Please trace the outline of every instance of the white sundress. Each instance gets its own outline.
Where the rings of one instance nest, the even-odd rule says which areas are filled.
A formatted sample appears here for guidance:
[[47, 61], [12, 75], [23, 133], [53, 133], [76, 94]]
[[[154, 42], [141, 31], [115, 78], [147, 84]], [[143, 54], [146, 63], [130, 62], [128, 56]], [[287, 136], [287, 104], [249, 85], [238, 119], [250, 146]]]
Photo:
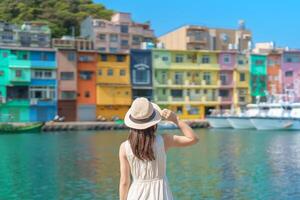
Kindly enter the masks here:
[[125, 144], [126, 154], [130, 165], [131, 173], [133, 180], [129, 190], [127, 200], [173, 200], [172, 194], [168, 184], [168, 181], [166, 175], [166, 155], [164, 147], [164, 143], [163, 139], [161, 135], [156, 135], [155, 141], [153, 147], [154, 154], [156, 159], [152, 161], [143, 161], [139, 159], [133, 154], [129, 141], [127, 140]]

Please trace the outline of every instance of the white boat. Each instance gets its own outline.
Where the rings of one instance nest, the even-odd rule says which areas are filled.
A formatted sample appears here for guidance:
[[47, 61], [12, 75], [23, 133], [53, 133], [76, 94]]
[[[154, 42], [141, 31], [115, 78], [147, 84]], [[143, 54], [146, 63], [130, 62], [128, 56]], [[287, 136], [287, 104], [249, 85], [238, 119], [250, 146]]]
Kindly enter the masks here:
[[209, 123], [212, 128], [232, 128], [232, 127], [228, 121], [226, 116], [209, 116], [205, 118], [207, 119]]
[[175, 126], [177, 125], [171, 122], [166, 121], [162, 121], [158, 123], [158, 129], [161, 130], [176, 129], [179, 127]]
[[255, 127], [252, 123], [250, 119], [250, 117], [252, 117], [258, 114], [259, 110], [257, 104], [248, 104], [246, 108], [247, 109], [246, 112], [241, 114], [237, 116], [228, 116], [227, 119], [231, 126], [235, 129], [254, 129]]
[[232, 127], [228, 121], [227, 118], [229, 115], [230, 110], [221, 110], [223, 111], [217, 110], [212, 110], [212, 111], [211, 115], [207, 116], [206, 119], [208, 120], [209, 124], [212, 128], [232, 128]]
[[[287, 105], [275, 104], [263, 105], [265, 106], [260, 115], [255, 117], [251, 117], [251, 121], [257, 130], [300, 130], [300, 104], [298, 103], [293, 103], [295, 104]], [[268, 109], [265, 108], [268, 107]], [[268, 110], [267, 112], [265, 111]]]

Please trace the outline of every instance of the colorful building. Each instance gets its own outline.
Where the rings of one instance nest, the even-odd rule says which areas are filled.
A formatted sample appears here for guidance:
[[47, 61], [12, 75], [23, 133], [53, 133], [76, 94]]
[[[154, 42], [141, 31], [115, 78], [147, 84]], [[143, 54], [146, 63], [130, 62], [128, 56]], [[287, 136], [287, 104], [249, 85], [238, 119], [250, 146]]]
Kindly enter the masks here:
[[252, 101], [255, 102], [257, 97], [261, 97], [261, 100], [264, 100], [268, 94], [267, 87], [267, 56], [262, 54], [251, 54], [249, 60], [250, 58], [250, 75], [251, 73], [250, 79], [250, 83], [251, 91]]
[[281, 52], [277, 51], [271, 51], [267, 56], [267, 89], [269, 93], [269, 94], [273, 95], [282, 93], [283, 92], [282, 88], [283, 84], [282, 79], [282, 69], [281, 71], [282, 56]]
[[149, 23], [142, 23], [134, 22], [131, 17], [131, 13], [125, 13], [117, 12], [112, 16], [111, 20], [99, 19], [94, 19], [91, 17], [87, 17], [81, 24], [81, 28], [80, 32], [82, 37], [92, 40], [97, 50], [103, 52], [109, 52], [113, 53], [120, 52], [127, 52], [131, 49], [140, 49], [143, 42], [154, 42], [155, 39], [154, 32], [151, 28]]
[[77, 121], [92, 121], [96, 120], [96, 83], [97, 55], [97, 51], [87, 50], [78, 50], [77, 53], [77, 110]]
[[44, 49], [34, 49], [30, 50], [29, 56], [31, 69], [31, 77], [29, 87], [30, 112], [30, 121], [49, 121], [53, 119], [57, 113], [57, 87], [56, 72], [57, 74], [56, 54], [55, 50], [43, 48]]
[[246, 104], [251, 103], [250, 86], [250, 73], [248, 57], [246, 54], [236, 53], [236, 59], [233, 82], [234, 80], [234, 97], [233, 95], [234, 107], [237, 109], [242, 108], [246, 106]]
[[131, 50], [130, 53], [130, 69], [131, 77], [132, 93], [133, 99], [137, 98], [138, 97], [145, 97], [151, 100], [153, 99], [152, 77], [152, 55], [151, 50]]
[[181, 51], [159, 50], [153, 50], [152, 55], [153, 59], [154, 81], [153, 89], [154, 93], [154, 101], [163, 107], [166, 107], [176, 112], [182, 119], [195, 119], [204, 118], [205, 115], [210, 113], [210, 109], [219, 108], [220, 104], [220, 99], [218, 96], [218, 88], [220, 87], [219, 74], [220, 68], [218, 62], [218, 53], [210, 51]]
[[100, 53], [98, 54], [97, 77], [97, 118], [103, 120], [123, 119], [132, 102], [132, 94], [130, 80], [130, 59], [129, 54]]
[[283, 53], [282, 66], [282, 76], [283, 88], [284, 92], [289, 92], [289, 90], [293, 92], [295, 94], [296, 100], [300, 100], [300, 51], [298, 50], [291, 50], [289, 51], [284, 51]]
[[249, 43], [252, 38], [252, 34], [250, 30], [246, 30], [244, 21], [239, 21], [239, 25], [238, 29], [215, 28], [205, 27], [206, 26], [187, 25], [180, 27], [165, 34], [159, 37], [158, 40], [163, 43], [166, 49], [175, 50], [219, 50], [223, 51], [235, 49], [240, 51], [249, 49]]

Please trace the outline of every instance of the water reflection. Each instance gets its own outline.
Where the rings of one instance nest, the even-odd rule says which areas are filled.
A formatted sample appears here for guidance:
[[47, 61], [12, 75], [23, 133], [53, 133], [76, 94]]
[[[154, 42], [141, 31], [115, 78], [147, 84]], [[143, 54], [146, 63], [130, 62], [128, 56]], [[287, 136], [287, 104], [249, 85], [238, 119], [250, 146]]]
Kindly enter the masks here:
[[[170, 185], [176, 199], [293, 199], [300, 199], [300, 133], [290, 132], [269, 132], [202, 129], [197, 131], [201, 141], [195, 146], [184, 149], [172, 149], [168, 154], [168, 174]], [[56, 133], [38, 135], [34, 134], [22, 135], [0, 135], [0, 199], [110, 199], [118, 199], [119, 164], [118, 159], [119, 144], [126, 139], [128, 133], [121, 131], [109, 132]]]

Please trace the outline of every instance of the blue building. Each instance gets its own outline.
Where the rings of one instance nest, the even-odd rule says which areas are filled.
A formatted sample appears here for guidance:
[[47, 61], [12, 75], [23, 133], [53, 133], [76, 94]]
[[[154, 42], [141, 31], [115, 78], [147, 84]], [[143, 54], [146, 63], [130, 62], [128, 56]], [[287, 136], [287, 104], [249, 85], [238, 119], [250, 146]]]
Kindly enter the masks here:
[[57, 87], [56, 72], [57, 68], [56, 59], [56, 55], [55, 50], [43, 48], [44, 49], [34, 49], [30, 51], [31, 75], [31, 80], [29, 88], [30, 110], [30, 121], [48, 121], [53, 119], [57, 113]]
[[131, 50], [130, 56], [130, 67], [131, 77], [132, 91], [133, 99], [137, 98], [138, 97], [145, 97], [151, 100], [152, 100], [153, 96], [152, 85], [152, 55], [151, 50], [139, 50], [135, 49], [137, 50]]

